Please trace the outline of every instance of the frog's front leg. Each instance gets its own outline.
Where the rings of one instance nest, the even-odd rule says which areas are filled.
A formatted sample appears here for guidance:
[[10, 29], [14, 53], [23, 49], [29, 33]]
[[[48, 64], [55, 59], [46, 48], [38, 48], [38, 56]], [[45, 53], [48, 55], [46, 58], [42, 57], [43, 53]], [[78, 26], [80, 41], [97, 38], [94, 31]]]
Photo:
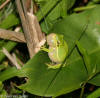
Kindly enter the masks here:
[[44, 46], [42, 46], [40, 50], [42, 50], [46, 52], [50, 52], [50, 50]]

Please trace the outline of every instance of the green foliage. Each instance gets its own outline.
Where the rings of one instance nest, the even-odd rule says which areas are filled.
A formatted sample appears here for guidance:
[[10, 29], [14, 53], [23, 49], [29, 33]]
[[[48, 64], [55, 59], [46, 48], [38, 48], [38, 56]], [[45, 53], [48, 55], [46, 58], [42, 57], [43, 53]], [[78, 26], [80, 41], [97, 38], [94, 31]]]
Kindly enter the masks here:
[[87, 52], [81, 45], [77, 40], [76, 43], [76, 44], [79, 50], [79, 51], [83, 57], [84, 62], [87, 70], [88, 76], [90, 76], [92, 72], [91, 64], [90, 61], [91, 63], [90, 58]]
[[6, 29], [11, 28], [11, 27], [19, 24], [19, 20], [16, 16], [15, 14], [10, 14], [9, 16], [0, 23], [0, 28], [5, 28]]
[[[2, 95], [3, 96], [6, 95], [8, 93], [3, 89], [3, 85], [1, 81], [0, 82], [0, 95]], [[5, 97], [2, 97], [3, 98]], [[1, 97], [1, 96], [0, 96], [0, 97]]]
[[9, 17], [7, 17], [3, 20], [2, 20], [0, 24], [0, 28], [8, 29], [14, 26], [19, 24], [20, 22], [16, 15], [13, 13], [12, 13], [7, 16]]
[[[50, 60], [47, 53], [43, 51], [40, 51], [31, 59], [19, 70], [18, 70], [14, 67], [9, 67], [5, 70], [1, 70], [6, 68], [4, 67], [6, 66], [0, 65], [0, 94], [6, 94], [6, 92], [3, 88], [3, 84], [1, 83], [6, 80], [16, 76], [21, 77], [27, 77], [26, 81], [27, 82], [17, 87], [32, 94], [49, 97], [51, 96], [54, 97], [64, 94], [67, 94], [78, 89], [83, 87], [86, 83], [90, 83], [97, 86], [100, 86], [100, 73], [99, 75], [100, 69], [100, 65], [99, 67], [100, 61], [100, 13], [99, 8], [100, 10], [100, 5], [93, 5], [93, 7], [89, 7], [87, 6], [77, 10], [78, 11], [86, 10], [86, 11], [78, 13], [73, 13], [73, 14], [69, 16], [68, 11], [74, 5], [75, 1], [76, 0], [48, 0], [50, 1], [44, 0], [35, 0], [41, 6], [41, 10], [38, 11], [36, 15], [37, 15], [38, 20], [41, 21], [41, 26], [43, 31], [47, 31], [48, 34], [53, 32], [56, 33], [61, 34], [64, 36], [64, 40], [68, 43], [69, 51], [68, 55], [63, 63], [61, 64], [65, 66], [66, 67], [61, 67], [57, 69], [48, 69], [47, 65], [45, 64], [50, 62]], [[0, 28], [8, 29], [19, 24], [20, 22], [18, 18], [15, 14], [12, 13], [5, 19], [0, 24]], [[4, 47], [9, 51], [13, 50], [13, 48], [18, 44], [10, 41], [6, 43], [2, 41], [0, 43], [0, 48], [1, 50], [3, 46]], [[98, 89], [91, 94], [86, 98], [94, 98], [99, 97], [100, 89]], [[0, 50], [0, 61], [2, 61], [5, 57], [5, 56]], [[50, 29], [46, 30], [45, 26], [45, 22], [44, 20], [46, 20], [47, 21], [47, 25]], [[20, 91], [13, 88], [12, 92], [15, 92], [20, 93]], [[45, 19], [43, 19], [45, 15]], [[97, 0], [92, 0], [95, 1]]]
[[6, 0], [0, 0], [0, 4], [1, 4]]
[[0, 71], [6, 68], [8, 66], [4, 65], [0, 65]]
[[[55, 23], [57, 20], [58, 19], [62, 17], [65, 18], [63, 17], [67, 16], [67, 10], [68, 10], [74, 5], [75, 1], [76, 0], [61, 0], [59, 4], [58, 2], [55, 7], [54, 7], [52, 11], [51, 9], [45, 18], [45, 21], [42, 22], [41, 25], [43, 32], [48, 33], [48, 32], [52, 27], [54, 23], [55, 25]], [[40, 13], [44, 16], [45, 15], [44, 12], [46, 12], [42, 10], [42, 9], [41, 7], [42, 13]], [[48, 26], [48, 30], [47, 31], [46, 24]], [[48, 7], [44, 8], [43, 6], [44, 9], [48, 9]], [[47, 24], [45, 22], [46, 20]], [[53, 1], [52, 0], [52, 2], [53, 2]], [[66, 2], [66, 3], [65, 4], [65, 2]]]
[[[66, 67], [57, 69], [55, 70], [51, 69], [49, 70], [46, 65], [45, 63], [47, 63], [50, 61], [46, 52], [41, 51], [35, 55], [32, 59], [27, 62], [21, 70], [13, 69], [11, 68], [1, 73], [0, 80], [3, 81], [12, 77], [16, 76], [23, 77], [27, 77], [28, 79], [27, 83], [24, 84], [18, 87], [26, 91], [36, 95], [45, 96], [57, 96], [63, 94], [68, 93], [75, 90], [79, 88], [81, 88], [81, 84], [83, 84], [88, 78], [87, 72], [85, 67], [84, 64], [83, 60], [80, 56], [80, 55], [75, 46], [76, 42], [77, 39], [87, 51], [89, 54], [91, 61], [91, 67], [94, 67], [96, 63], [98, 71], [100, 70], [99, 63], [100, 63], [99, 59], [100, 55], [99, 36], [98, 37], [99, 32], [98, 32], [100, 29], [98, 24], [96, 23], [100, 21], [99, 15], [100, 17], [99, 12], [100, 6], [97, 6], [96, 8], [89, 10], [86, 11], [82, 13], [76, 14], [69, 16], [62, 20], [57, 22], [53, 27], [51, 31], [52, 32], [54, 32], [59, 33], [64, 35], [64, 38], [68, 44], [69, 48], [69, 54], [65, 62]], [[89, 83], [91, 83], [95, 85], [100, 86], [100, 75], [98, 74], [89, 81]], [[96, 14], [93, 13], [95, 12]]]
[[99, 98], [100, 96], [100, 88], [96, 90], [92, 93], [85, 98]]
[[[7, 15], [9, 16], [0, 23], [0, 28], [4, 28], [7, 29], [12, 27], [18, 24], [19, 24], [19, 19], [14, 15], [16, 14], [9, 14], [11, 15]], [[5, 57], [4, 53], [1, 52], [2, 48], [3, 47], [4, 47], [9, 51], [10, 51], [18, 44], [15, 42], [9, 41], [7, 44], [5, 41], [5, 44], [2, 40], [0, 44], [3, 44], [1, 48], [0, 49], [0, 61], [2, 61]]]

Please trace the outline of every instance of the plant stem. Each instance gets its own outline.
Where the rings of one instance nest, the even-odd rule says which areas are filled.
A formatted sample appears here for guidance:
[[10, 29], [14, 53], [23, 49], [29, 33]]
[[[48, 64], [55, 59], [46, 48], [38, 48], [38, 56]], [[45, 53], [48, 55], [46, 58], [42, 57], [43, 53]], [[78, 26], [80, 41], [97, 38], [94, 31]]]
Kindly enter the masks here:
[[[87, 80], [83, 83], [82, 89], [80, 94], [80, 98], [84, 97], [83, 96], [86, 83], [90, 80], [96, 75], [99, 73], [100, 73], [100, 71], [98, 71], [93, 73], [89, 76], [88, 76]], [[96, 70], [95, 69], [95, 71], [96, 71]]]
[[96, 5], [90, 5], [92, 6], [80, 7], [74, 9], [75, 12], [80, 11], [86, 10], [89, 9], [96, 7]]
[[3, 29], [0, 29], [0, 38], [8, 40], [16, 41], [19, 42], [26, 43], [26, 41], [23, 33], [19, 32], [12, 31]]
[[84, 97], [83, 96], [85, 87], [82, 87], [81, 94], [80, 93], [80, 98]]
[[[85, 81], [82, 87], [81, 93], [80, 94], [80, 98], [82, 98], [84, 93], [86, 83], [88, 82], [86, 81]], [[87, 78], [87, 80], [88, 80], [88, 79]]]
[[[14, 42], [8, 41], [10, 42], [6, 42], [8, 43], [3, 46], [5, 48], [10, 52], [17, 44], [18, 43]], [[5, 54], [2, 52], [0, 52], [0, 61], [1, 61], [5, 58]]]
[[4, 9], [4, 6], [10, 2], [10, 0], [6, 0], [0, 7], [0, 11], [3, 7]]

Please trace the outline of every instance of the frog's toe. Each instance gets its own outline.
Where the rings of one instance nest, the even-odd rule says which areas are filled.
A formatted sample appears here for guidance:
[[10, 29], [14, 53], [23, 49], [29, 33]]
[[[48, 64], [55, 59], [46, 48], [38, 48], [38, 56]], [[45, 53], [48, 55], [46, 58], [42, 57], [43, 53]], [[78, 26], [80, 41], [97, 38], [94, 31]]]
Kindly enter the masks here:
[[47, 63], [46, 64], [48, 67], [48, 69], [55, 69], [60, 68], [61, 64], [57, 64]]

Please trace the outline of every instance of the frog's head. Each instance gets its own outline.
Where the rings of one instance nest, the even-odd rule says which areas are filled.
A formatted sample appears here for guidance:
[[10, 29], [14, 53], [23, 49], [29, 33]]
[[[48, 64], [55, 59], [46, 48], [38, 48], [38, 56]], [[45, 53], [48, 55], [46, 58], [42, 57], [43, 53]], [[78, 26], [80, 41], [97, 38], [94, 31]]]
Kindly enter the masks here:
[[63, 35], [52, 33], [48, 35], [47, 38], [47, 42], [49, 46], [57, 46], [63, 44], [64, 38], [63, 40]]

